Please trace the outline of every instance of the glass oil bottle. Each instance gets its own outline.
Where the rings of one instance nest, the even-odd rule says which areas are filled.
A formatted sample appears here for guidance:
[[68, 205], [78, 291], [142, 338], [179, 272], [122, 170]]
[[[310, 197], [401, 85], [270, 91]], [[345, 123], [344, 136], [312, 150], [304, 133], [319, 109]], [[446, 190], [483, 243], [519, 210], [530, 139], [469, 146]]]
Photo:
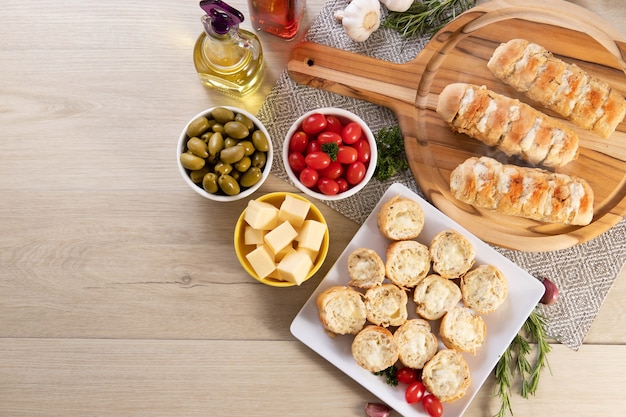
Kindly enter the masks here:
[[244, 21], [244, 16], [237, 10], [220, 0], [201, 0], [200, 7], [207, 13], [202, 18], [205, 31], [200, 35], [195, 44], [193, 57], [196, 70], [203, 85], [237, 96], [246, 94], [255, 90], [263, 79], [263, 54], [260, 42], [256, 35], [248, 31], [239, 28], [239, 24]]
[[300, 25], [305, 7], [305, 0], [248, 0], [249, 10], [251, 21], [255, 29], [267, 32], [287, 40], [293, 39], [297, 35]]

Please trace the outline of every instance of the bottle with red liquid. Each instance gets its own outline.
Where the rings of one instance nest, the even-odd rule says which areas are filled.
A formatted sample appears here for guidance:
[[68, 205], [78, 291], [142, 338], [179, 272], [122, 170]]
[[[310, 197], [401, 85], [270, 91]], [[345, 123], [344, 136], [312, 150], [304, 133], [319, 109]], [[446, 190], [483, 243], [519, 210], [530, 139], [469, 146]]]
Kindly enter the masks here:
[[248, 0], [249, 6], [249, 12], [252, 24], [255, 29], [264, 31], [288, 40], [292, 39], [297, 35], [305, 7], [305, 0]]

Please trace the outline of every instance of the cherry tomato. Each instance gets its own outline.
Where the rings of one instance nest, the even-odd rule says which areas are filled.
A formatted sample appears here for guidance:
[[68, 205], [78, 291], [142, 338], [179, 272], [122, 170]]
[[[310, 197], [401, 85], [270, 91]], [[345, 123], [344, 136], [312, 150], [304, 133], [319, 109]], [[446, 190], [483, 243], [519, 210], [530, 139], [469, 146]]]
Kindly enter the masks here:
[[327, 122], [326, 117], [322, 114], [318, 113], [314, 113], [305, 118], [302, 124], [302, 130], [306, 133], [310, 135], [314, 135], [319, 133], [323, 131], [327, 126]]
[[353, 144], [357, 142], [361, 137], [362, 131], [361, 127], [358, 123], [354, 122], [349, 122], [342, 130], [342, 136], [344, 144]]
[[429, 416], [434, 417], [441, 417], [443, 414], [443, 407], [441, 403], [438, 398], [433, 395], [429, 394], [423, 398], [423, 405], [424, 409], [428, 414]]
[[314, 152], [310, 153], [305, 156], [305, 161], [308, 166], [316, 170], [321, 170], [328, 167], [331, 161], [330, 156], [324, 152], [320, 151], [318, 152]]
[[339, 187], [339, 192], [344, 192], [348, 190], [349, 189], [349, 185], [345, 179], [343, 178], [337, 178], [336, 181]]
[[356, 150], [357, 148], [358, 156], [358, 160], [364, 164], [369, 162], [371, 157], [371, 151], [369, 143], [366, 139], [360, 139], [353, 145]]
[[338, 145], [342, 145], [342, 139], [341, 135], [338, 134], [333, 132], [327, 131], [325, 131], [318, 134], [317, 139], [321, 144], [328, 143], [335, 143]]
[[349, 184], [355, 185], [362, 181], [366, 172], [366, 167], [362, 162], [358, 161], [349, 165], [346, 171], [346, 179]]
[[318, 152], [322, 151], [321, 146], [321, 144], [316, 140], [310, 140], [307, 147], [305, 154], [313, 153], [314, 152]]
[[317, 186], [321, 193], [327, 195], [336, 195], [339, 191], [339, 186], [334, 179], [326, 178], [320, 178], [317, 183]]
[[306, 167], [305, 156], [300, 153], [295, 152], [290, 154], [289, 153], [288, 160], [289, 165], [293, 171], [297, 174], [301, 172]]
[[416, 370], [408, 367], [403, 367], [397, 370], [397, 378], [399, 382], [405, 384], [409, 384], [417, 380], [418, 375]]
[[328, 115], [326, 116], [327, 122], [327, 126], [325, 130], [327, 131], [336, 133], [340, 135], [342, 131], [344, 126], [343, 125], [339, 118], [333, 115]]
[[324, 177], [335, 180], [342, 175], [344, 170], [343, 166], [340, 162], [336, 161], [331, 161], [328, 167], [322, 169], [319, 173], [322, 178]]
[[358, 151], [354, 147], [346, 145], [340, 145], [338, 148], [337, 156], [336, 160], [343, 164], [350, 164], [356, 162], [358, 158]]
[[319, 174], [315, 169], [308, 167], [302, 170], [299, 177], [301, 183], [308, 188], [314, 188], [317, 183], [319, 178]]
[[416, 380], [409, 384], [405, 391], [405, 399], [407, 403], [411, 404], [418, 403], [424, 396], [425, 391], [425, 387], [421, 381]]
[[291, 138], [289, 144], [289, 152], [297, 152], [302, 153], [306, 151], [309, 139], [306, 133], [302, 131], [297, 131]]

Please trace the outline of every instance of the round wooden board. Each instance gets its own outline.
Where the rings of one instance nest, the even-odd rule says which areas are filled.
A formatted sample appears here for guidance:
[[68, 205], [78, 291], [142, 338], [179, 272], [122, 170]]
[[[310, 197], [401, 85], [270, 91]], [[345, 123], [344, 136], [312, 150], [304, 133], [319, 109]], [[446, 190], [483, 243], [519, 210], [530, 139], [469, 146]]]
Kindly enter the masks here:
[[[581, 147], [579, 158], [557, 171], [585, 178], [594, 190], [594, 217], [590, 225], [582, 227], [543, 223], [482, 210], [457, 201], [451, 194], [449, 188], [450, 172], [470, 156], [485, 155], [493, 157], [504, 163], [521, 164], [519, 160], [511, 158], [464, 135], [453, 133], [449, 127], [435, 112], [438, 95], [447, 84], [455, 82], [474, 83], [533, 105], [528, 99], [494, 77], [486, 65], [494, 49], [501, 43], [514, 38], [523, 38], [543, 46], [565, 61], [576, 63], [590, 74], [605, 80], [626, 97], [626, 43], [623, 37], [605, 21], [587, 10], [567, 2], [509, 1], [497, 0], [470, 10], [439, 31], [417, 57], [416, 62], [424, 68], [419, 84], [412, 123], [417, 123], [416, 137], [406, 137], [405, 146], [411, 169], [421, 189], [434, 205], [482, 239], [495, 245], [526, 251], [546, 251], [566, 248], [595, 238], [619, 222], [626, 212], [626, 122], [622, 121], [615, 132], [607, 139], [575, 127], [567, 121], [579, 134]], [[400, 124], [407, 123], [400, 114]]]

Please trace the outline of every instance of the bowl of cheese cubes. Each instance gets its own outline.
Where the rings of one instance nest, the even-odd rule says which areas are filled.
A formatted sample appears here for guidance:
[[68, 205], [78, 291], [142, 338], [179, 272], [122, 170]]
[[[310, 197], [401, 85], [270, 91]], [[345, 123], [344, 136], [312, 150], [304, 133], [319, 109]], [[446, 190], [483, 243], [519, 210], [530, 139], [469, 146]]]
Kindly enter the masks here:
[[302, 195], [286, 192], [274, 192], [250, 200], [237, 221], [234, 234], [234, 245], [237, 256], [243, 268], [254, 278], [264, 284], [276, 287], [298, 286], [310, 278], [319, 270], [327, 255], [329, 244], [329, 234], [326, 222], [318, 208]]

